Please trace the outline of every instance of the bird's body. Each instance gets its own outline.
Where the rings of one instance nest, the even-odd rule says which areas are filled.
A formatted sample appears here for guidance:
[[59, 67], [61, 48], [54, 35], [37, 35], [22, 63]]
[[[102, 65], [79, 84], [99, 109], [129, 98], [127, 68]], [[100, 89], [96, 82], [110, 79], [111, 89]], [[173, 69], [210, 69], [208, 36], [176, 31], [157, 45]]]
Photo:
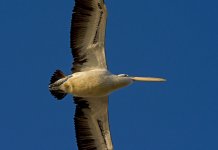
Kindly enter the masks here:
[[73, 73], [75, 74], [69, 76], [67, 80], [60, 87], [60, 89], [67, 93], [80, 97], [96, 97], [107, 96], [113, 91], [122, 87], [124, 87], [132, 83], [133, 81], [131, 78], [127, 77], [118, 76], [110, 73], [108, 70], [102, 69], [93, 69], [95, 70], [91, 70], [82, 72]]
[[147, 77], [130, 77], [124, 74], [116, 75], [108, 72], [105, 54], [105, 30], [107, 14], [106, 6], [103, 0], [75, 0], [75, 4], [72, 17], [71, 30], [71, 43], [72, 53], [74, 60], [72, 68], [72, 74], [65, 76], [59, 69], [54, 73], [50, 80], [49, 89], [52, 95], [58, 99], [63, 99], [68, 94], [72, 94], [74, 97], [74, 101], [76, 105], [75, 117], [74, 118], [76, 136], [78, 148], [80, 150], [113, 150], [113, 146], [110, 134], [108, 119], [108, 95], [112, 92], [118, 89], [126, 86], [136, 81], [164, 81], [164, 79]]

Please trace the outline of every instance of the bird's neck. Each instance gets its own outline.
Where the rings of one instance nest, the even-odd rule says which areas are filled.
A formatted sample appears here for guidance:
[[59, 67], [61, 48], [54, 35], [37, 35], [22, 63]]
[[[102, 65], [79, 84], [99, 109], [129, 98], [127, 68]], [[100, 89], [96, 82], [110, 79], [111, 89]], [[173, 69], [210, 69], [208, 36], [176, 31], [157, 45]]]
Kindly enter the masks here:
[[129, 85], [134, 81], [130, 78], [128, 77], [120, 77], [116, 75], [114, 75], [113, 80], [113, 89], [115, 90]]

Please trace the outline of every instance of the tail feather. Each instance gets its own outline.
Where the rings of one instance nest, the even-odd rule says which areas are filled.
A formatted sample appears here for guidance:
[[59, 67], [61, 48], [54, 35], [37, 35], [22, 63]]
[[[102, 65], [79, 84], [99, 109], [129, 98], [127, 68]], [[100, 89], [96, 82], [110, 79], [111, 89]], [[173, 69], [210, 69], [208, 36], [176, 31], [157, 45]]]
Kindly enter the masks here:
[[57, 90], [50, 90], [50, 92], [53, 96], [59, 100], [62, 100], [67, 94], [59, 91]]
[[67, 94], [65, 93], [61, 90], [54, 90], [51, 88], [50, 87], [51, 86], [56, 86], [51, 84], [53, 84], [60, 79], [64, 78], [65, 77], [64, 73], [60, 70], [56, 70], [52, 76], [51, 79], [50, 78], [49, 90], [52, 95], [59, 100], [63, 99]]
[[65, 77], [64, 73], [60, 70], [56, 70], [53, 74], [50, 80], [50, 84], [52, 84], [58, 80]]

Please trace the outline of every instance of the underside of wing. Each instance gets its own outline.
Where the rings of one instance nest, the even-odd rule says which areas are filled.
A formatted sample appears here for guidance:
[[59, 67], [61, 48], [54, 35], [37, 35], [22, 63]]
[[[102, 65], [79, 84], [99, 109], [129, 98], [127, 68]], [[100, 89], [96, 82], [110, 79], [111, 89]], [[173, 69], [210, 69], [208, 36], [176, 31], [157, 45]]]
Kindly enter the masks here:
[[104, 0], [75, 0], [75, 6], [73, 12], [71, 26], [71, 44], [72, 52], [74, 60], [72, 70], [74, 72], [86, 71], [98, 68], [106, 69], [107, 68], [105, 56], [105, 50], [104, 46], [105, 40], [105, 31], [107, 12], [106, 7], [104, 3]]
[[75, 124], [76, 136], [78, 147], [79, 150], [113, 150], [113, 147], [111, 139], [108, 121], [108, 97], [89, 98], [75, 97], [74, 96], [74, 100], [76, 105], [75, 119], [74, 117]]

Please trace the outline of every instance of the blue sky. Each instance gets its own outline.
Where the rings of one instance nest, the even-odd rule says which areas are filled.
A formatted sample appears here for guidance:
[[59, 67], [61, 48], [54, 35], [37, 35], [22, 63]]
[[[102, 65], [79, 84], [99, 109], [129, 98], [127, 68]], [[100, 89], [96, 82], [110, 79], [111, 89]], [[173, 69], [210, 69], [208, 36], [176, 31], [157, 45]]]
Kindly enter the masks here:
[[[105, 0], [108, 8], [108, 18], [106, 40], [107, 61], [111, 72], [116, 73], [125, 73], [130, 75], [163, 77], [167, 78], [167, 83], [138, 83], [113, 93], [110, 97], [109, 111], [110, 119], [110, 125], [114, 147], [118, 150], [218, 150], [218, 143], [218, 47], [218, 2], [214, 0], [205, 1], [201, 0], [140, 0], [136, 1], [128, 0]], [[55, 69], [60, 69], [69, 75], [72, 61], [69, 45], [69, 39], [71, 12], [75, 1], [71, 0], [60, 1], [56, 0], [0, 0], [0, 16], [1, 20], [0, 27], [0, 47], [1, 51], [0, 60], [1, 75], [0, 80], [1, 85], [0, 126], [0, 149], [5, 150], [66, 150], [77, 149], [73, 121], [75, 106], [70, 95], [62, 101], [56, 101], [50, 94], [47, 89], [50, 77]]]

